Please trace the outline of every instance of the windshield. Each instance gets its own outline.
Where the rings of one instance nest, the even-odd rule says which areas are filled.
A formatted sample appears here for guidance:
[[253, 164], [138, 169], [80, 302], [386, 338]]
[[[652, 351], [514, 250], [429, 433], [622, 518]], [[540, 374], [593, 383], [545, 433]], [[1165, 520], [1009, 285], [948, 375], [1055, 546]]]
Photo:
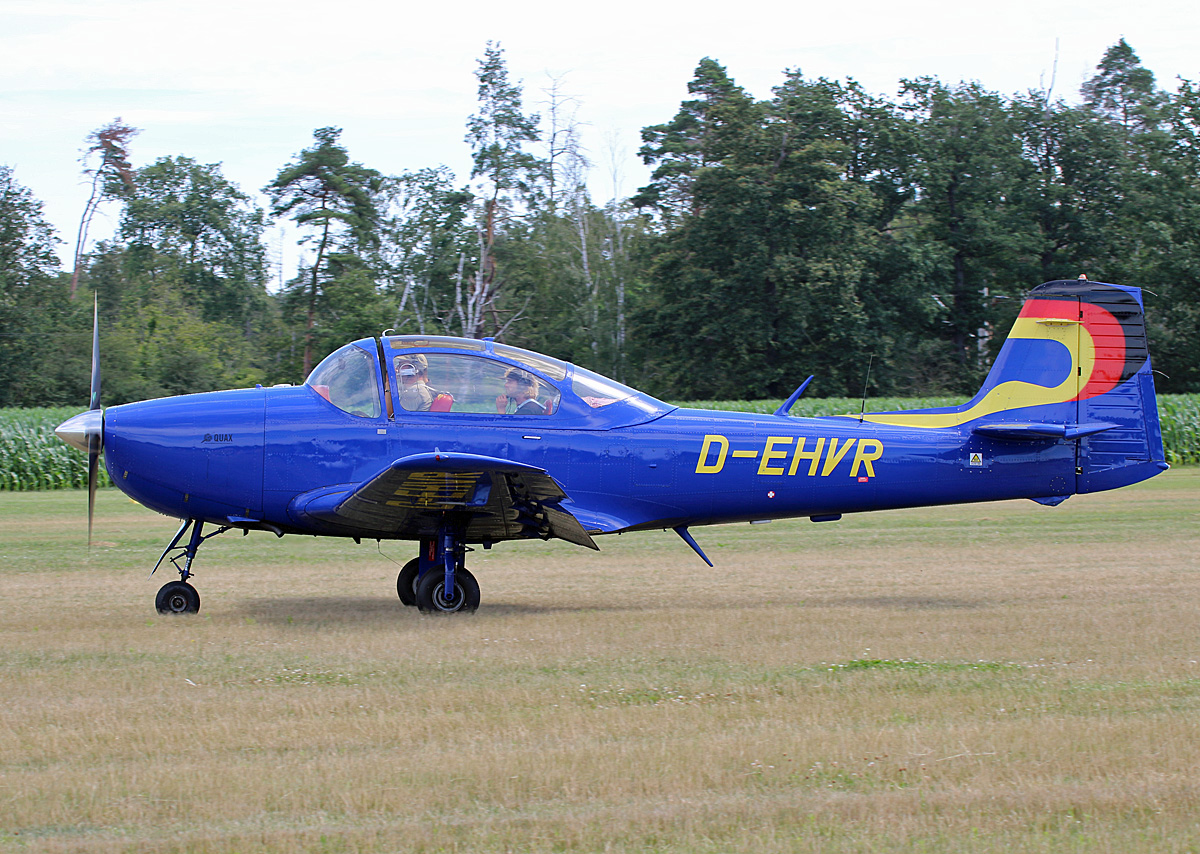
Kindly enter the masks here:
[[599, 409], [621, 401], [629, 401], [648, 412], [658, 412], [666, 405], [650, 397], [618, 382], [575, 365], [572, 382], [572, 390], [593, 409]]
[[376, 357], [354, 344], [349, 344], [332, 353], [315, 368], [304, 383], [336, 407], [354, 416], [375, 418], [381, 414], [380, 396], [375, 367]]

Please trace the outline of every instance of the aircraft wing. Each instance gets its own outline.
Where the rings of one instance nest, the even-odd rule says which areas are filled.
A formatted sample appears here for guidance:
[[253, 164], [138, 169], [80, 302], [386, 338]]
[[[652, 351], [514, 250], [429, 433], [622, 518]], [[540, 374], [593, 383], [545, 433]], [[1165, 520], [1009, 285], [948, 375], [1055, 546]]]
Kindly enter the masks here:
[[358, 486], [325, 489], [299, 496], [292, 503], [292, 512], [320, 521], [378, 533], [391, 537], [433, 538], [447, 513], [454, 513], [466, 522], [465, 538], [469, 543], [538, 537], [555, 537], [594, 549], [599, 549], [575, 516], [560, 505], [568, 496], [544, 469], [499, 458], [471, 454], [435, 452], [401, 458]]

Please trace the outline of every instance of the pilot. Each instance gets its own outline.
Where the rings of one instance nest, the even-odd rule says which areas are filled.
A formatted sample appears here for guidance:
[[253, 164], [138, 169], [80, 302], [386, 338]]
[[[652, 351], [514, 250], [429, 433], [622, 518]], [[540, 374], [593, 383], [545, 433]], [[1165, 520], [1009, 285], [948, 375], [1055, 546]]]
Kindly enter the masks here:
[[436, 394], [428, 385], [428, 362], [423, 354], [410, 354], [396, 357], [397, 376], [402, 384], [400, 396], [400, 406], [407, 411], [428, 411]]
[[513, 367], [505, 373], [504, 383], [505, 393], [496, 398], [497, 412], [501, 414], [544, 415], [546, 411], [545, 406], [537, 400], [539, 388], [537, 378], [526, 371]]

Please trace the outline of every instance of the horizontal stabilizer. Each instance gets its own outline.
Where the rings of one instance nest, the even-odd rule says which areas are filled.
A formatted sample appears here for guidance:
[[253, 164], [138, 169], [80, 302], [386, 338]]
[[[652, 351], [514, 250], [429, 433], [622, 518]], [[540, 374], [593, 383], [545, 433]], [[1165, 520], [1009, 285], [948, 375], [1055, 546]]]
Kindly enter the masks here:
[[1113, 429], [1119, 425], [1105, 422], [1093, 422], [1081, 424], [1065, 424], [1020, 422], [979, 423], [972, 427], [972, 433], [988, 437], [1016, 441], [1035, 441], [1051, 439], [1076, 439]]

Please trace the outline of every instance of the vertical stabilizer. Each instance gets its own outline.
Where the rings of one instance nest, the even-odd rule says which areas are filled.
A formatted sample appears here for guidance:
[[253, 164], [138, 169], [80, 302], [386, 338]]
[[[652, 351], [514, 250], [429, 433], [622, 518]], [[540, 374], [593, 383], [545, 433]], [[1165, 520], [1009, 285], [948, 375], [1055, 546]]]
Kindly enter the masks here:
[[1033, 288], [980, 391], [965, 405], [942, 409], [867, 415], [867, 421], [913, 428], [965, 428], [974, 434], [1004, 441], [1068, 441], [1077, 443], [1076, 490], [1081, 493], [1108, 489], [1143, 480], [1166, 468], [1140, 289], [1083, 280], [1058, 280]]

